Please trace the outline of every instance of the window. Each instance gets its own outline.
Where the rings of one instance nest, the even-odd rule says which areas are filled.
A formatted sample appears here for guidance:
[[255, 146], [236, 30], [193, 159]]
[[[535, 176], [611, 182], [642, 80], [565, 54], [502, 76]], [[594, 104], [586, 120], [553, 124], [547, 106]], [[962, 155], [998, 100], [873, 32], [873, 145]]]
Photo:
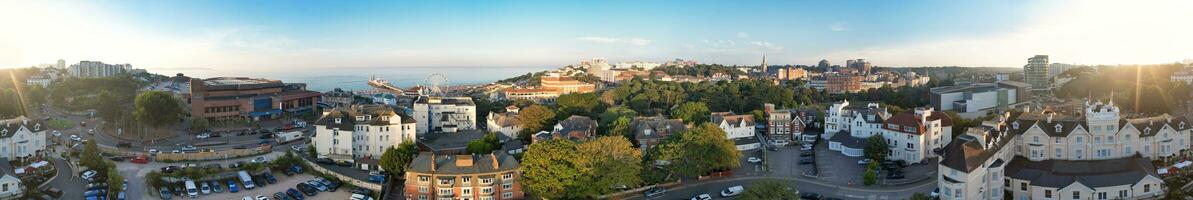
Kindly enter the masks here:
[[513, 193], [511, 192], [504, 192], [502, 195], [503, 199], [506, 199], [513, 198]]
[[482, 193], [485, 194], [489, 194], [493, 192], [493, 189], [490, 187], [484, 187], [486, 188], [482, 188]]
[[1106, 138], [1106, 142], [1109, 143], [1114, 143], [1114, 136], [1107, 136]]
[[907, 143], [907, 147], [908, 149], [912, 149], [914, 148], [914, 144], [912, 143]]
[[421, 193], [427, 193], [429, 190], [427, 186], [419, 186], [418, 188], [418, 192]]
[[482, 184], [491, 184], [493, 181], [493, 179], [491, 178], [482, 178], [481, 181]]
[[427, 200], [427, 198], [428, 200], [427, 195], [421, 194], [418, 196], [418, 200]]
[[1107, 198], [1107, 193], [1105, 192], [1099, 192], [1097, 195], [1097, 199], [1102, 200], [1108, 199]]
[[466, 177], [462, 177], [461, 180], [463, 184], [469, 184], [471, 182], [471, 178], [473, 177], [469, 177], [465, 176]]
[[1010, 188], [1011, 187], [1010, 183], [1011, 183], [1009, 179], [1004, 179], [1004, 187]]
[[1120, 190], [1119, 192], [1119, 196], [1117, 197], [1123, 198], [1127, 197], [1127, 190]]
[[1052, 198], [1052, 191], [1050, 190], [1045, 190], [1044, 193], [1045, 191], [1044, 196], [1046, 198]]
[[1076, 137], [1075, 139], [1076, 143], [1080, 144], [1083, 143], [1083, 137]]
[[1063, 149], [1058, 148], [1056, 149], [1055, 150], [1056, 157], [1062, 157], [1062, 155]]
[[1083, 157], [1083, 150], [1079, 149], [1077, 150], [1075, 150], [1075, 154], [1077, 159], [1082, 159]]
[[1144, 193], [1146, 193], [1150, 192], [1150, 184], [1145, 184], [1144, 187]]
[[1039, 143], [1040, 141], [1040, 140], [1039, 136], [1033, 136], [1033, 142]]
[[1055, 132], [1062, 132], [1062, 130], [1063, 126], [1061, 124], [1057, 124], [1055, 127]]
[[464, 188], [461, 190], [461, 194], [463, 195], [470, 196], [472, 195], [471, 190], [471, 188]]
[[512, 187], [512, 183], [506, 183], [502, 184], [502, 189], [511, 189]]
[[507, 180], [512, 179], [513, 175], [513, 173], [505, 173], [502, 178], [503, 180]]
[[428, 176], [419, 176], [418, 178], [419, 182], [428, 182], [430, 177]]
[[1073, 199], [1080, 199], [1080, 192], [1078, 191], [1074, 191], [1072, 197], [1073, 195]]
[[1115, 129], [1114, 125], [1107, 125], [1106, 128], [1107, 131], [1115, 131]]
[[1021, 183], [1020, 186], [1022, 191], [1027, 191], [1027, 183], [1025, 182], [1023, 183]]
[[1055, 142], [1056, 144], [1060, 144], [1061, 143], [1061, 139], [1062, 138], [1059, 137], [1055, 138]]
[[1101, 143], [1101, 137], [1099, 136], [1094, 136], [1094, 143], [1096, 144]]

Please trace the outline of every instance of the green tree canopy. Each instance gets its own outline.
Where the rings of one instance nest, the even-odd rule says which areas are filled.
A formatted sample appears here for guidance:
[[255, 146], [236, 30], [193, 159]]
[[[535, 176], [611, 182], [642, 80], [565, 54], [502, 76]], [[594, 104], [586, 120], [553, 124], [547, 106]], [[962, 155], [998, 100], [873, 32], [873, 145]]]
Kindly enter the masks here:
[[741, 152], [737, 150], [734, 142], [727, 139], [726, 133], [718, 127], [710, 123], [703, 123], [686, 131], [671, 135], [656, 147], [652, 148], [648, 157], [651, 161], [660, 160], [670, 164], [663, 166], [671, 173], [687, 177], [701, 176], [717, 170], [725, 170], [740, 167]]
[[687, 102], [682, 104], [677, 108], [671, 112], [673, 118], [683, 119], [682, 120], [687, 123], [698, 124], [709, 121], [709, 117], [710, 111], [706, 103], [700, 102]]
[[142, 93], [136, 97], [134, 114], [137, 120], [153, 127], [160, 127], [174, 124], [178, 122], [183, 112], [182, 108], [178, 100], [168, 93], [159, 91], [148, 91]]
[[468, 151], [473, 154], [486, 154], [490, 153], [496, 149], [500, 149], [501, 144], [497, 137], [495, 132], [488, 133], [482, 138], [474, 140], [468, 143], [467, 148]]
[[614, 106], [616, 107], [611, 107], [603, 111], [597, 118], [599, 123], [598, 127], [600, 133], [603, 133], [607, 135], [617, 135], [621, 132], [616, 132], [613, 130], [615, 121], [619, 120], [620, 118], [625, 117], [631, 119], [639, 114], [635, 111], [623, 106]]
[[875, 162], [879, 162], [884, 161], [890, 152], [889, 146], [886, 140], [883, 136], [879, 135], [874, 135], [866, 139], [866, 145], [863, 150], [864, 155]]
[[549, 108], [539, 105], [531, 105], [520, 110], [518, 114], [518, 124], [523, 128], [519, 134], [519, 138], [525, 141], [529, 141], [531, 135], [540, 131], [544, 130], [549, 127], [554, 123], [556, 114]]
[[744, 200], [769, 200], [792, 199], [799, 199], [798, 192], [793, 184], [789, 185], [777, 180], [762, 180], [746, 186], [742, 196], [737, 199]]
[[604, 136], [579, 143], [568, 140], [551, 140], [534, 143], [524, 155], [522, 164], [524, 183], [527, 192], [546, 199], [594, 199], [600, 195], [615, 192], [615, 186], [635, 187], [642, 184], [640, 173], [643, 169], [641, 163], [642, 154], [625, 138], [618, 136]]
[[[408, 141], [406, 141], [395, 147], [387, 148], [379, 161], [382, 169], [391, 175], [391, 177], [404, 175], [405, 170], [413, 159], [413, 157], [417, 154], [417, 150], [414, 144]], [[311, 151], [314, 151], [313, 145], [311, 149]]]
[[558, 107], [559, 116], [567, 117], [565, 116], [579, 115], [583, 116], [596, 117], [603, 112], [606, 107], [606, 105], [599, 101], [596, 93], [574, 93], [570, 94], [563, 94], [558, 97], [555, 102]]
[[545, 199], [578, 199], [581, 195], [570, 189], [586, 183], [580, 182], [581, 170], [575, 165], [576, 157], [574, 153], [576, 144], [570, 140], [548, 140], [531, 144], [525, 152], [521, 163], [523, 175], [522, 180], [525, 192], [532, 194], [537, 197]]

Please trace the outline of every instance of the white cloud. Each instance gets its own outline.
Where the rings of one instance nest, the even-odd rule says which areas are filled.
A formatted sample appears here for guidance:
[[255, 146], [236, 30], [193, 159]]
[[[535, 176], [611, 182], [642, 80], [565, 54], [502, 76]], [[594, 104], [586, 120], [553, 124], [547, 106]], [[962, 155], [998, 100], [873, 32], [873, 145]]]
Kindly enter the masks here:
[[578, 40], [588, 42], [602, 43], [619, 44], [628, 44], [636, 46], [642, 46], [647, 45], [653, 41], [645, 39], [639, 38], [622, 38], [604, 37], [600, 37], [590, 36], [588, 37], [583, 37], [575, 38]]
[[830, 53], [824, 56], [831, 59], [866, 58], [882, 65], [905, 66], [934, 66], [951, 65], [974, 66], [1019, 67], [1026, 63], [1026, 58], [1039, 54], [1050, 55], [1051, 62], [1087, 64], [1144, 64], [1177, 62], [1193, 55], [1193, 38], [1187, 35], [1193, 32], [1193, 26], [1182, 25], [1193, 18], [1193, 13], [1185, 9], [1193, 6], [1192, 1], [1075, 1], [1067, 3], [1032, 20], [1034, 22], [1012, 29], [1010, 33], [978, 38], [947, 38], [897, 46], [883, 46]]
[[751, 36], [747, 33], [743, 32], [737, 32], [736, 35], [739, 38], [744, 38], [742, 39], [748, 38]]
[[829, 28], [831, 31], [835, 31], [839, 32], [843, 31], [847, 31], [849, 30], [843, 22], [835, 22], [830, 25]]
[[750, 44], [767, 50], [774, 51], [778, 51], [783, 50], [784, 47], [772, 44], [772, 43], [764, 41], [753, 41], [748, 44]]

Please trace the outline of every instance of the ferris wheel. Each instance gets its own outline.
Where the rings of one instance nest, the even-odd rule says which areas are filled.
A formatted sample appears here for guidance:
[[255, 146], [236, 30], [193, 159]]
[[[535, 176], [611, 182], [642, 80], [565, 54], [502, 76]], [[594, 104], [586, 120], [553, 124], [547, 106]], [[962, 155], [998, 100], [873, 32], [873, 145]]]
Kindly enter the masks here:
[[428, 86], [431, 93], [441, 95], [445, 93], [445, 88], [448, 84], [447, 79], [443, 74], [434, 73], [429, 75], [425, 78], [424, 83]]

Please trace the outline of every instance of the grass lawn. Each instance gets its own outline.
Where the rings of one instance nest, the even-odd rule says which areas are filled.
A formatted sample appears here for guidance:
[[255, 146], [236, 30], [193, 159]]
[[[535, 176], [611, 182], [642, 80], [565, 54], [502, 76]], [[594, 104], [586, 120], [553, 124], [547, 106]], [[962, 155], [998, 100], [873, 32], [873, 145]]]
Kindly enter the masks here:
[[72, 122], [60, 119], [53, 119], [48, 122], [48, 123], [51, 127], [52, 128], [59, 130], [73, 128], [76, 124]]

